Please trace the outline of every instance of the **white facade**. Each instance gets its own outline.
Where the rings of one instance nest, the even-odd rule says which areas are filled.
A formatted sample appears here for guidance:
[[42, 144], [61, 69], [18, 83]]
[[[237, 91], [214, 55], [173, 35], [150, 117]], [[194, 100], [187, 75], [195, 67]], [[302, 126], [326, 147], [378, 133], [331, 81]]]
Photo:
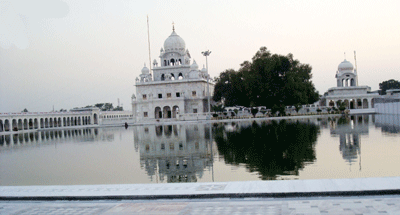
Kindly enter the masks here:
[[337, 80], [337, 87], [333, 87], [328, 89], [324, 96], [325, 100], [325, 104], [321, 104], [323, 105], [333, 107], [339, 107], [338, 102], [345, 102], [347, 109], [370, 109], [374, 108], [374, 99], [380, 96], [378, 93], [371, 93], [371, 88], [368, 86], [358, 86], [358, 79], [357, 70], [352, 68], [354, 67], [349, 61], [345, 60], [339, 64], [335, 77]]
[[213, 95], [214, 84], [207, 80], [209, 76], [207, 71], [204, 67], [201, 71], [195, 61], [191, 64], [190, 60], [191, 58], [189, 52], [186, 48], [184, 40], [173, 30], [172, 34], [164, 41], [164, 47], [160, 51], [160, 66], [156, 60], [153, 61], [153, 74], [151, 74], [149, 69], [145, 65], [140, 76], [136, 78], [136, 91], [137, 95], [132, 95], [132, 110], [136, 122], [151, 120], [167, 120], [178, 119], [186, 114], [200, 114], [208, 112], [208, 95]]
[[375, 107], [376, 111], [376, 113], [383, 114], [400, 114], [400, 95], [396, 95], [394, 96], [388, 95], [390, 96], [385, 96], [381, 98], [377, 99]]

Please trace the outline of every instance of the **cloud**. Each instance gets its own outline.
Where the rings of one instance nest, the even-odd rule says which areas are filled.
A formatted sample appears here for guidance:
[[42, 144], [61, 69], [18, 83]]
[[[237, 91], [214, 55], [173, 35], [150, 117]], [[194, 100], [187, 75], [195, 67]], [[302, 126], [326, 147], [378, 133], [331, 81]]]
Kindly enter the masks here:
[[28, 31], [28, 22], [36, 22], [40, 19], [51, 18], [61, 18], [66, 16], [69, 12], [69, 6], [64, 2], [57, 0], [16, 0], [12, 1], [0, 1], [0, 47], [7, 49], [14, 45], [20, 49], [25, 49], [29, 46]]

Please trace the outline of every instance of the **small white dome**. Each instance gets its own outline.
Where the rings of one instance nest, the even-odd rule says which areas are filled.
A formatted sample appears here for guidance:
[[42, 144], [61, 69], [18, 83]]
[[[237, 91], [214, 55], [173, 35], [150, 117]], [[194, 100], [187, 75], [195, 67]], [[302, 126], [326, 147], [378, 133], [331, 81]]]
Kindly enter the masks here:
[[190, 66], [190, 70], [193, 71], [194, 70], [198, 70], [198, 66], [195, 60], [194, 60], [192, 65]]
[[149, 74], [150, 71], [149, 68], [148, 69], [144, 63], [144, 66], [141, 71], [143, 75], [144, 74]]
[[353, 67], [352, 63], [351, 63], [345, 59], [345, 60], [338, 65], [338, 70], [340, 71], [349, 70], [353, 70], [354, 67]]
[[174, 30], [169, 37], [165, 40], [164, 44], [164, 48], [165, 52], [177, 51], [184, 52], [186, 47], [184, 41], [179, 35], [178, 36]]

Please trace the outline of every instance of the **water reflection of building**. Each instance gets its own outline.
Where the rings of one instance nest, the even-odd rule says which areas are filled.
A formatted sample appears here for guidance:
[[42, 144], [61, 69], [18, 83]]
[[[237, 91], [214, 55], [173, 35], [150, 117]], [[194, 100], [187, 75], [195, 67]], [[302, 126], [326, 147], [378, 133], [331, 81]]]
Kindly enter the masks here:
[[[372, 119], [374, 115], [354, 115], [349, 118], [345, 117], [333, 119], [330, 123], [331, 123], [331, 127], [330, 132], [332, 136], [339, 136], [340, 144], [339, 149], [343, 157], [351, 166], [358, 158], [359, 160], [358, 156], [361, 156], [361, 139], [360, 136], [363, 135], [368, 135], [369, 132], [368, 127], [370, 123], [370, 118]], [[361, 157], [360, 158], [360, 169], [361, 167]]]
[[140, 160], [142, 168], [144, 168], [153, 181], [153, 175], [157, 182], [185, 182], [196, 182], [198, 178], [201, 178], [205, 169], [212, 167], [212, 151], [210, 141], [210, 127], [203, 124], [197, 124], [181, 125], [139, 126], [134, 128], [134, 134], [135, 146], [140, 152]]
[[375, 125], [376, 127], [380, 127], [383, 132], [391, 133], [395, 134], [396, 133], [400, 133], [400, 115], [398, 114], [379, 114], [375, 115]]
[[91, 142], [99, 140], [106, 140], [110, 141], [114, 139], [113, 135], [106, 132], [99, 132], [99, 128], [83, 128], [81, 129], [73, 129], [55, 130], [37, 131], [33, 132], [17, 133], [4, 135], [0, 135], [0, 148], [3, 150], [8, 148], [15, 149], [21, 147], [25, 147], [41, 145], [46, 145], [58, 143], [69, 142]]

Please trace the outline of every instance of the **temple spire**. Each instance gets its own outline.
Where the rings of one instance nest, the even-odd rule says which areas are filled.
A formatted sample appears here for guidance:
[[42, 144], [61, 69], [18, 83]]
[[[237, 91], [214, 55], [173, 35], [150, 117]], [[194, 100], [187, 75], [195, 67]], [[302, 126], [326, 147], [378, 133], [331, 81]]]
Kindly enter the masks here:
[[173, 31], [175, 31], [174, 25], [174, 21], [173, 23], [172, 21]]

